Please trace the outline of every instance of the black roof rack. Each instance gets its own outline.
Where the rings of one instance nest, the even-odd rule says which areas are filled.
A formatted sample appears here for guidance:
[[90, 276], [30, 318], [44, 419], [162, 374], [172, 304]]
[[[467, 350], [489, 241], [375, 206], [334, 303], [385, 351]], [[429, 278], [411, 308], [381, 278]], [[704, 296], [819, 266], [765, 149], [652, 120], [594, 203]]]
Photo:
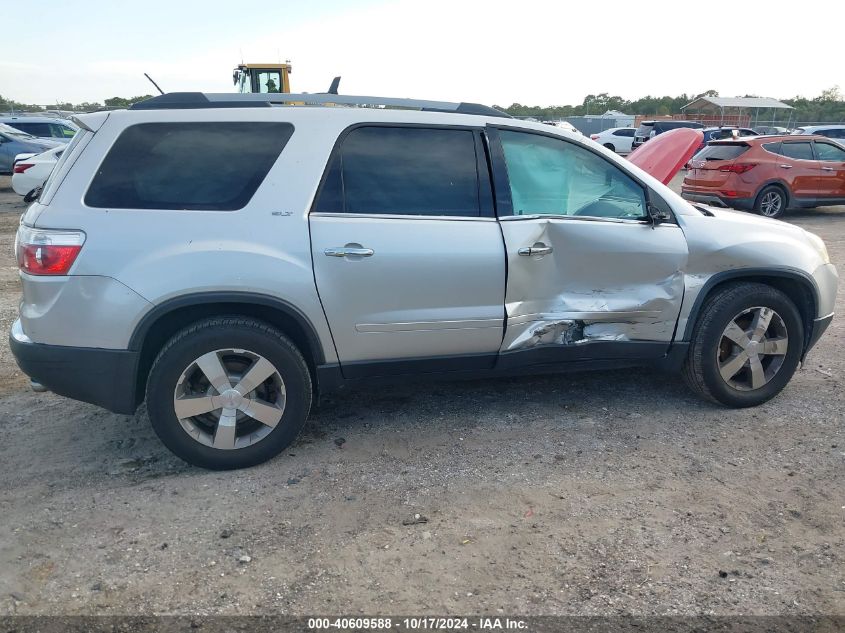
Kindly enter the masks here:
[[433, 112], [456, 113], [511, 118], [507, 113], [482, 104], [462, 102], [458, 103], [438, 101], [383, 97], [343, 95], [320, 93], [309, 94], [275, 93], [268, 94], [264, 93], [239, 94], [188, 92], [173, 92], [158, 96], [133, 104], [129, 109], [135, 110], [229, 108], [264, 107], [292, 105], [328, 105], [377, 106]]

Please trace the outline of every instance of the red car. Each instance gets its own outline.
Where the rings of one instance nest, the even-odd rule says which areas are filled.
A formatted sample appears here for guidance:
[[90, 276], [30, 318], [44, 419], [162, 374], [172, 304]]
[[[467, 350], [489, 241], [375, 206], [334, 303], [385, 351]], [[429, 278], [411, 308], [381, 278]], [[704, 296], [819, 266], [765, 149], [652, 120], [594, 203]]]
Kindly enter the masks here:
[[823, 136], [763, 136], [711, 142], [691, 160], [682, 187], [682, 196], [688, 200], [718, 206], [752, 210], [762, 215], [774, 218], [781, 217], [788, 207], [809, 208], [824, 205], [845, 204], [845, 147]]

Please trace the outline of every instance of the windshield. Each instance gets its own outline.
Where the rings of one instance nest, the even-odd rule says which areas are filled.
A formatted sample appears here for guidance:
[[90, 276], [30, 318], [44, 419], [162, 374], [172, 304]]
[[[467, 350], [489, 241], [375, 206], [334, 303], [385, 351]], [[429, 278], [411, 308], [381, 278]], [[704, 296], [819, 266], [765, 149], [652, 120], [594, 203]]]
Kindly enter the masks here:
[[12, 135], [21, 138], [27, 139], [31, 139], [36, 138], [31, 135], [21, 131], [6, 124], [0, 122], [0, 132], [8, 135]]

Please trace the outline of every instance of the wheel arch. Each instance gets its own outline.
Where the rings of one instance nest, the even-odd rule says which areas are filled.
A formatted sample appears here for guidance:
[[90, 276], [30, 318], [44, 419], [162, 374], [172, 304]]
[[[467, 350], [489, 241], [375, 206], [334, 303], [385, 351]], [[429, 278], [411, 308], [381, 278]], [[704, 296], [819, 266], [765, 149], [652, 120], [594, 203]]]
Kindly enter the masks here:
[[794, 302], [800, 313], [804, 327], [804, 337], [802, 359], [808, 348], [811, 340], [813, 325], [819, 303], [819, 293], [816, 283], [810, 275], [798, 269], [742, 269], [718, 273], [711, 276], [698, 294], [689, 314], [681, 341], [687, 342], [691, 341], [702, 309], [718, 289], [729, 283], [740, 282], [755, 282], [764, 284], [781, 291]]
[[782, 190], [786, 197], [786, 210], [795, 206], [796, 202], [791, 190], [786, 182], [778, 178], [774, 178], [763, 182], [759, 187], [754, 195], [753, 205], [756, 206], [756, 203], [760, 195], [764, 189], [770, 186], [776, 186]]
[[324, 351], [316, 330], [306, 315], [290, 303], [278, 298], [257, 293], [234, 292], [206, 292], [177, 297], [157, 305], [143, 317], [136, 327], [129, 342], [129, 349], [139, 353], [135, 390], [135, 404], [140, 403], [143, 399], [150, 368], [162, 346], [177, 332], [188, 325], [203, 318], [226, 315], [235, 315], [255, 318], [274, 326], [290, 337], [303, 354], [312, 374], [312, 380], [316, 381], [317, 367], [325, 363]]

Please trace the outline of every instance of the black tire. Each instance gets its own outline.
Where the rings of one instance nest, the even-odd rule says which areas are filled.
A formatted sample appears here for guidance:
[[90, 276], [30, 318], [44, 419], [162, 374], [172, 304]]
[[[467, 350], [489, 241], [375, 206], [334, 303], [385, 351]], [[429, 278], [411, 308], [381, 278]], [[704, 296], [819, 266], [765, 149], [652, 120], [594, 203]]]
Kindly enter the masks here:
[[[312, 402], [312, 384], [309, 369], [302, 355], [295, 345], [280, 331], [260, 321], [236, 316], [210, 318], [190, 325], [173, 336], [163, 347], [154, 362], [148, 380], [146, 395], [148, 413], [153, 428], [160, 439], [174, 454], [192, 465], [214, 470], [225, 470], [249, 467], [263, 462], [276, 456], [294, 441], [306, 422]], [[203, 355], [220, 349], [247, 350], [269, 361], [282, 381], [284, 400], [281, 417], [274, 427], [263, 429], [266, 435], [254, 444], [225, 450], [204, 444], [193, 437], [183, 427], [175, 411], [174, 394], [183, 373]], [[241, 420], [236, 423], [235, 436], [245, 421]]]
[[615, 152], [615, 146], [611, 143], [606, 143], [605, 142], [604, 147], [610, 150]]
[[[775, 219], [780, 218], [785, 214], [788, 204], [788, 196], [781, 186], [774, 185], [770, 185], [763, 188], [758, 194], [755, 200], [753, 208], [756, 214]], [[776, 209], [771, 205], [776, 205]]]
[[[736, 408], [756, 406], [769, 400], [778, 394], [790, 380], [799, 364], [804, 342], [804, 326], [798, 310], [792, 301], [782, 292], [765, 284], [746, 282], [735, 282], [718, 288], [705, 304], [697, 322], [683, 370], [683, 376], [688, 386], [699, 395], [712, 401]], [[756, 389], [742, 390], [735, 388], [722, 377], [719, 366], [719, 357], [725, 329], [736, 316], [754, 307], [770, 308], [779, 316], [788, 336], [788, 347], [780, 366], [766, 384]]]

